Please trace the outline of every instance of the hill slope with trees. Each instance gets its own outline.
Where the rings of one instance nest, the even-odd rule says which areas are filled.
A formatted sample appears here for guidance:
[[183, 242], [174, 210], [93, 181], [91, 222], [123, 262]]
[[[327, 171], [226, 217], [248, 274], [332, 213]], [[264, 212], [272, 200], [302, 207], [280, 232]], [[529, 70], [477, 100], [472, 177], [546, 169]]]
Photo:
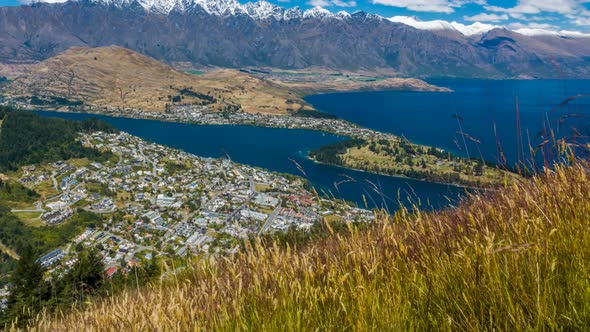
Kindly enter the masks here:
[[64, 160], [72, 158], [86, 158], [100, 160], [110, 157], [106, 153], [85, 147], [77, 140], [78, 134], [82, 132], [104, 131], [109, 132], [116, 132], [115, 128], [99, 120], [91, 119], [79, 122], [53, 118], [47, 118], [27, 112], [13, 111], [7, 108], [0, 108], [0, 120], [2, 120], [0, 130], [0, 172], [16, 170], [22, 166]]

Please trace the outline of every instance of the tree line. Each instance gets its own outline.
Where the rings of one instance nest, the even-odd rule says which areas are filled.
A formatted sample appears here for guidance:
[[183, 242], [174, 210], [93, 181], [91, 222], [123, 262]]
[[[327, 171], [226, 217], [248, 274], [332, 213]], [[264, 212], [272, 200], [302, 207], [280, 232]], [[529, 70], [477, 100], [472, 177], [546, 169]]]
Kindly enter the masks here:
[[329, 164], [341, 165], [343, 164], [340, 156], [346, 153], [348, 149], [355, 147], [361, 147], [368, 143], [362, 139], [349, 139], [342, 141], [327, 145], [314, 150], [310, 151], [309, 156], [313, 159], [317, 161]]
[[0, 110], [0, 117], [2, 124], [0, 131], [0, 172], [16, 170], [25, 165], [44, 163], [75, 158], [87, 158], [98, 161], [104, 161], [111, 157], [110, 153], [101, 151], [91, 148], [85, 147], [77, 140], [79, 133], [89, 133], [97, 131], [116, 132], [115, 128], [97, 119], [88, 119], [82, 122], [53, 118], [48, 118], [24, 111], [16, 111], [2, 106]]
[[9, 281], [10, 292], [5, 309], [0, 311], [0, 328], [4, 326], [6, 328], [12, 325], [23, 327], [34, 317], [43, 310], [51, 312], [57, 310], [67, 310], [75, 306], [83, 306], [91, 297], [95, 297], [111, 295], [131, 286], [140, 287], [160, 274], [159, 263], [155, 258], [143, 267], [136, 266], [126, 275], [118, 274], [109, 279], [105, 274], [106, 267], [99, 252], [93, 248], [77, 247], [78, 253], [76, 262], [62, 274], [53, 276], [49, 278], [46, 270], [37, 260], [38, 254], [31, 245], [26, 245], [23, 250]]

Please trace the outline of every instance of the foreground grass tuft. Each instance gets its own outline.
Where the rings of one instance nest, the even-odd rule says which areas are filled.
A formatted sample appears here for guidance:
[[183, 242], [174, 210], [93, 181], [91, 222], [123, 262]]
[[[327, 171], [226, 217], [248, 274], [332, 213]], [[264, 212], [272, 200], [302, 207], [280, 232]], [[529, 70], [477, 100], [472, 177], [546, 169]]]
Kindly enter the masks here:
[[516, 183], [497, 192], [473, 196], [456, 209], [432, 213], [411, 213], [403, 210], [362, 232], [351, 228], [347, 234], [334, 234], [316, 244], [300, 249], [275, 247], [268, 249], [255, 242], [243, 253], [232, 258], [195, 262], [192, 270], [172, 281], [91, 303], [86, 309], [62, 314], [41, 315], [30, 328], [37, 330], [72, 331], [208, 330], [297, 331], [322, 330], [468, 330], [584, 330], [590, 325], [590, 172], [586, 164], [580, 163], [569, 167], [560, 167], [524, 183]]

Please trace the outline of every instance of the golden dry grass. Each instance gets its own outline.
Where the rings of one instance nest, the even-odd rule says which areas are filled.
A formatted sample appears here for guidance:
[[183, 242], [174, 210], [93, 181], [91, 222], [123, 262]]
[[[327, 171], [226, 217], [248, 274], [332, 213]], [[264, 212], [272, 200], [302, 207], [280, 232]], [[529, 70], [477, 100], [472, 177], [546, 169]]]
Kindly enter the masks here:
[[333, 234], [325, 240], [301, 249], [274, 247], [264, 248], [257, 242], [237, 256], [215, 260], [195, 260], [191, 269], [182, 275], [139, 291], [128, 291], [117, 296], [90, 303], [86, 309], [66, 313], [41, 315], [30, 328], [37, 331], [237, 331], [384, 331], [417, 330], [473, 331], [492, 330], [519, 331], [528, 330], [586, 330], [590, 323], [590, 172], [585, 162], [569, 167], [559, 167], [524, 183], [515, 183], [496, 192], [472, 196], [457, 208], [431, 213], [400, 211], [392, 217], [378, 216], [380, 221], [362, 232], [351, 226], [346, 234]]
[[[179, 95], [178, 89], [191, 88], [192, 91], [210, 95], [216, 98], [219, 103], [212, 105], [214, 109], [222, 107], [227, 103], [240, 104], [244, 111], [253, 113], [286, 114], [289, 110], [309, 107], [300, 97], [288, 89], [268, 81], [250, 76], [235, 70], [217, 70], [204, 75], [190, 75], [131, 50], [115, 46], [92, 48], [74, 47], [59, 55], [29, 67], [26, 73], [18, 77], [6, 90], [10, 95], [19, 96], [44, 95], [82, 101], [88, 104], [106, 107], [131, 108], [163, 112], [170, 96]], [[189, 104], [199, 99], [185, 94], [182, 103]]]
[[33, 64], [31, 63], [14, 64], [12, 63], [0, 63], [0, 77], [4, 76], [8, 78], [9, 79], [14, 79], [19, 76], [26, 72]]

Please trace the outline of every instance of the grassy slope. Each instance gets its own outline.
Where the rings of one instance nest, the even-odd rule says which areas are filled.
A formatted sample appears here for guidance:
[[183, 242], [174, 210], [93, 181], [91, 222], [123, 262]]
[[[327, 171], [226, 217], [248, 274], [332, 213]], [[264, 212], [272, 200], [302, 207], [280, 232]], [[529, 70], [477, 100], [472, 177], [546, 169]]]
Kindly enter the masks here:
[[523, 184], [514, 184], [495, 193], [472, 197], [458, 208], [442, 212], [409, 214], [405, 211], [364, 231], [352, 231], [346, 235], [334, 235], [325, 240], [301, 250], [275, 248], [268, 251], [255, 246], [242, 255], [215, 263], [196, 262], [192, 271], [166, 284], [92, 303], [86, 311], [76, 311], [67, 315], [42, 317], [35, 326], [39, 330], [217, 330], [425, 330], [500, 330], [583, 329], [590, 325], [590, 173], [582, 164], [543, 175]]
[[[115, 46], [87, 48], [74, 47], [59, 55], [32, 66], [26, 74], [19, 77], [6, 88], [7, 93], [14, 96], [50, 96], [64, 98], [70, 101], [82, 101], [90, 105], [121, 108], [136, 108], [148, 111], [163, 112], [169, 101], [168, 96], [180, 96], [179, 90], [187, 88], [195, 92], [213, 97], [218, 101], [211, 105], [212, 109], [223, 109], [226, 104], [239, 104], [245, 112], [277, 114], [287, 114], [288, 109], [310, 108], [298, 95], [283, 86], [245, 74], [235, 70], [219, 70], [197, 76], [182, 72], [131, 50]], [[191, 104], [203, 102], [202, 98], [197, 98], [185, 93], [181, 104]]]

